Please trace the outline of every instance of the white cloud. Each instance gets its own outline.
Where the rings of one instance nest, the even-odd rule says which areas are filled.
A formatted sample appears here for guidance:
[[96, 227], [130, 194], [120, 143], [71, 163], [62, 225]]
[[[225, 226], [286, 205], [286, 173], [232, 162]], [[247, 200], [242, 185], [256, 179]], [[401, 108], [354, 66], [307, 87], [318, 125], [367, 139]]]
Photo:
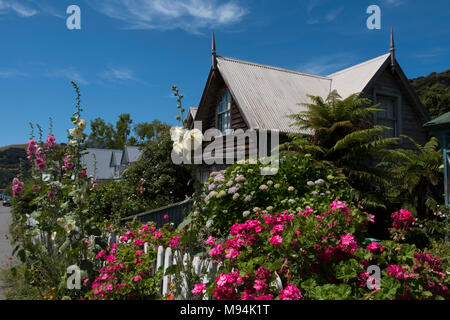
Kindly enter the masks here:
[[298, 71], [312, 74], [321, 75], [327, 75], [345, 68], [350, 66], [356, 59], [356, 55], [352, 54], [341, 53], [339, 54], [317, 57], [302, 64], [297, 68]]
[[383, 4], [390, 6], [395, 6], [393, 7], [399, 6], [407, 2], [407, 0], [382, 0]]
[[6, 78], [19, 77], [23, 77], [28, 76], [28, 74], [17, 70], [15, 69], [8, 68], [6, 69], [0, 69], [0, 78]]
[[20, 1], [12, 0], [0, 0], [0, 15], [2, 14], [6, 14], [10, 12], [14, 12], [21, 17], [30, 17], [36, 15], [38, 12], [34, 7], [31, 1], [25, 1], [23, 0], [19, 2]]
[[[324, 7], [328, 8], [335, 3], [321, 3], [317, 0], [309, 0], [306, 10], [307, 16], [308, 17], [306, 22], [309, 24], [313, 24], [330, 22], [336, 19], [340, 14], [344, 8], [343, 6], [337, 8], [330, 11], [327, 9], [323, 9]], [[323, 8], [320, 9], [321, 15], [313, 14], [313, 12], [319, 10], [314, 10], [320, 6], [320, 4]]]
[[121, 68], [109, 67], [108, 70], [101, 74], [100, 76], [105, 79], [110, 80], [119, 80], [123, 81], [130, 80], [137, 80], [134, 76], [133, 71], [127, 68]]
[[216, 0], [174, 0], [170, 1], [160, 0], [92, 0], [88, 2], [94, 9], [109, 17], [125, 22], [127, 28], [134, 29], [182, 29], [192, 33], [199, 33], [202, 28], [229, 25], [239, 21], [247, 14], [247, 10], [236, 1], [231, 0], [225, 3], [220, 3]]
[[74, 68], [67, 68], [65, 69], [56, 69], [45, 73], [45, 76], [49, 78], [62, 78], [66, 79], [70, 81], [74, 81], [80, 84], [87, 85], [88, 81], [83, 77], [83, 75]]

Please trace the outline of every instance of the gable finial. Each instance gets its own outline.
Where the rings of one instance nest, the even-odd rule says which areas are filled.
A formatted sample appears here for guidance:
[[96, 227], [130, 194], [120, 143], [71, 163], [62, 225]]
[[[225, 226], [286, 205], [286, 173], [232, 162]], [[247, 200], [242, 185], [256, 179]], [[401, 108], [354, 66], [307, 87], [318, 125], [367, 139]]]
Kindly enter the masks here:
[[212, 66], [213, 70], [216, 70], [217, 68], [216, 49], [215, 38], [214, 30], [212, 33]]
[[391, 66], [392, 71], [396, 70], [395, 69], [395, 51], [394, 34], [393, 29], [391, 26], [390, 42]]

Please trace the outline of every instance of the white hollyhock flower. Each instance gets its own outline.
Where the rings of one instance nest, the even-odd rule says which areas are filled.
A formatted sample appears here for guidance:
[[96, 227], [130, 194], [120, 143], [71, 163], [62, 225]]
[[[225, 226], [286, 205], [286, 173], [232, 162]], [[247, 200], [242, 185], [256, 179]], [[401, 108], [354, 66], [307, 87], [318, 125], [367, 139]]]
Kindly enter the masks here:
[[175, 127], [171, 127], [170, 132], [172, 142], [173, 140], [175, 143], [183, 141], [182, 140], [186, 130], [182, 127], [176, 126]]
[[173, 145], [173, 149], [176, 154], [181, 157], [183, 156], [183, 145], [179, 142], [174, 142]]
[[86, 127], [86, 121], [82, 119], [79, 119], [76, 124], [79, 129], [84, 130]]
[[192, 129], [194, 130], [189, 130], [184, 133], [183, 142], [183, 147], [187, 150], [196, 149], [202, 146], [203, 136], [201, 131], [197, 129]]

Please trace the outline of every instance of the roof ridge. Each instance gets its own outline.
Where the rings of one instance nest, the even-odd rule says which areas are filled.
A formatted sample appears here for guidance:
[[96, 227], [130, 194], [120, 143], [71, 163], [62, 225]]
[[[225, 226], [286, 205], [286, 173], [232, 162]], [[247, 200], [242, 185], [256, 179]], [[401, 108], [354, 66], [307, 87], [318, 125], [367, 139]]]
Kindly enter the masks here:
[[349, 67], [338, 71], [331, 74], [327, 75], [328, 78], [332, 78], [332, 77], [344, 72], [345, 72], [361, 67], [365, 65], [373, 62], [382, 58], [388, 58], [386, 57], [390, 55], [390, 53], [389, 53], [367, 60], [360, 63]]
[[307, 73], [299, 71], [292, 70], [284, 68], [278, 67], [247, 61], [234, 58], [227, 57], [221, 56], [217, 56], [217, 59], [223, 59], [229, 61], [245, 64], [263, 68], [275, 70], [290, 73], [306, 76], [317, 78], [325, 80], [332, 80], [327, 76], [322, 76], [314, 74]]

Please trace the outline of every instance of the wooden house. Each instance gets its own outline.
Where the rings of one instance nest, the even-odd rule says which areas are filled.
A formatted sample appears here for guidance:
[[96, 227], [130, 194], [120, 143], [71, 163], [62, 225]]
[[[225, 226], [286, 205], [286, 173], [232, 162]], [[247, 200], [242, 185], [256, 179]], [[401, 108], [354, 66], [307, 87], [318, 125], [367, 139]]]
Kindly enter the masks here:
[[[395, 56], [394, 36], [391, 30], [390, 52], [326, 76], [316, 75], [225, 57], [217, 55], [214, 34], [212, 44], [212, 64], [198, 108], [190, 111], [188, 124], [191, 128], [194, 121], [201, 121], [203, 132], [211, 128], [216, 128], [226, 136], [230, 129], [280, 131], [280, 140], [285, 139], [287, 133], [299, 131], [291, 125], [291, 120], [286, 115], [300, 112], [304, 107], [298, 103], [309, 103], [308, 94], [325, 98], [332, 90], [336, 90], [344, 98], [356, 92], [372, 100], [374, 104], [379, 104], [385, 110], [377, 114], [373, 123], [389, 126], [394, 129], [385, 134], [398, 137], [402, 134], [408, 135], [421, 144], [426, 143], [428, 136], [422, 125], [430, 120], [428, 114], [408, 80]], [[210, 165], [201, 167], [198, 174], [200, 180], [205, 181], [211, 171], [223, 169], [227, 165]], [[400, 143], [408, 143], [402, 139]], [[308, 132], [300, 132], [304, 134], [311, 134]]]

